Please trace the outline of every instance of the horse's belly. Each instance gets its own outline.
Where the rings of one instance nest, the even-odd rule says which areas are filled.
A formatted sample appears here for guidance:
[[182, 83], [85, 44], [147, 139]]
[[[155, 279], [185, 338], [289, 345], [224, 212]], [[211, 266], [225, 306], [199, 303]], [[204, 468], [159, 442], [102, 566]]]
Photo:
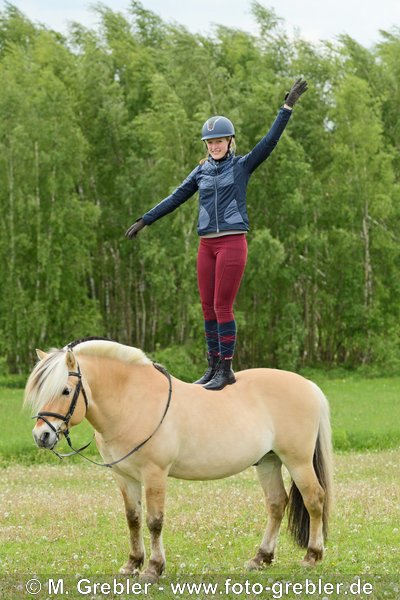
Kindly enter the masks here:
[[250, 444], [248, 440], [242, 440], [238, 439], [235, 444], [223, 444], [221, 440], [217, 440], [217, 443], [201, 447], [193, 448], [189, 452], [183, 451], [176, 459], [170, 468], [169, 475], [175, 478], [195, 480], [204, 480], [219, 479], [231, 476], [239, 473], [257, 462], [272, 449], [272, 435], [267, 435], [259, 440], [253, 439]]
[[239, 473], [243, 471], [254, 463], [250, 462], [244, 465], [238, 465], [233, 470], [231, 466], [222, 467], [208, 468], [186, 469], [179, 466], [171, 469], [168, 476], [178, 479], [198, 481], [213, 480], [226, 478]]

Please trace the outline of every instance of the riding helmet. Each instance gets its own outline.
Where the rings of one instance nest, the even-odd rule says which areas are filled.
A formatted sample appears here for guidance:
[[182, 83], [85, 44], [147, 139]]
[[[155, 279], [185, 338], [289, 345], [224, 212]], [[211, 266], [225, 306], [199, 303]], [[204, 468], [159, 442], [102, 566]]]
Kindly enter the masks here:
[[235, 132], [233, 124], [229, 119], [223, 116], [213, 116], [208, 119], [204, 124], [202, 130], [202, 135], [201, 139], [204, 140], [215, 138], [228, 137], [235, 137]]

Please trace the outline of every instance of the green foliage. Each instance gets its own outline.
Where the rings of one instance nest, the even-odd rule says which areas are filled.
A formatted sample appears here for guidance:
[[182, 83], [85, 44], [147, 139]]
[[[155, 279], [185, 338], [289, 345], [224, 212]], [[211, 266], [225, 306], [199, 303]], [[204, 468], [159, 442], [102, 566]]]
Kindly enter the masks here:
[[183, 381], [192, 382], [199, 378], [206, 369], [207, 365], [205, 357], [203, 363], [196, 365], [193, 360], [193, 349], [182, 346], [175, 346], [162, 350], [156, 350], [153, 355], [154, 360], [164, 366], [176, 377], [183, 380]]
[[218, 25], [208, 36], [191, 34], [181, 26], [169, 26], [137, 1], [131, 2], [129, 19], [101, 5], [97, 7], [100, 25], [95, 31], [74, 23], [67, 38], [29, 21], [20, 11], [8, 3], [0, 15], [0, 352], [2, 373], [21, 373], [30, 368], [35, 347], [60, 346], [84, 335], [103, 335], [137, 346], [176, 365], [178, 375], [187, 380], [197, 377], [204, 356], [203, 327], [196, 280], [197, 206], [196, 197], [145, 231], [132, 243], [123, 238], [126, 227], [172, 191], [198, 163], [204, 152], [198, 131], [209, 114], [227, 114], [236, 124], [238, 153], [246, 154], [269, 128], [291, 82], [302, 73], [309, 81], [309, 90], [300, 101], [274, 155], [254, 173], [247, 193], [250, 222], [248, 265], [236, 305], [239, 332], [237, 368], [266, 365], [294, 369], [318, 365], [357, 368], [376, 373], [399, 373], [400, 276], [399, 151], [399, 31], [383, 32], [380, 44], [367, 50], [345, 35], [336, 43], [315, 46], [299, 37], [289, 39], [275, 13], [255, 0], [250, 7], [260, 30], [257, 36]]
[[26, 376], [18, 374], [11, 374], [1, 375], [0, 373], [0, 388], [20, 389], [25, 386], [26, 380]]

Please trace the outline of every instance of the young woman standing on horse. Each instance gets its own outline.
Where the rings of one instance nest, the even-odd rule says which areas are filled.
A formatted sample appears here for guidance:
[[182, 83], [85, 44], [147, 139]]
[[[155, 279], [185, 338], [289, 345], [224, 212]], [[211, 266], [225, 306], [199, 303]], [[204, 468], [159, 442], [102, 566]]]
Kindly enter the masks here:
[[247, 257], [247, 242], [245, 233], [250, 229], [246, 206], [246, 189], [251, 174], [271, 154], [288, 122], [294, 105], [307, 89], [307, 81], [298, 78], [288, 94], [270, 130], [246, 156], [235, 156], [232, 142], [235, 135], [234, 125], [224, 116], [215, 116], [208, 119], [202, 129], [202, 139], [207, 147], [208, 157], [197, 166], [176, 190], [135, 222], [125, 233], [128, 238], [133, 239], [139, 231], [177, 208], [199, 190], [199, 207], [198, 230], [200, 241], [197, 262], [198, 284], [204, 318], [205, 333], [207, 345], [208, 370], [196, 383], [201, 384], [208, 390], [219, 390], [236, 381], [231, 365], [236, 341], [236, 324], [233, 311], [233, 306], [245, 268]]

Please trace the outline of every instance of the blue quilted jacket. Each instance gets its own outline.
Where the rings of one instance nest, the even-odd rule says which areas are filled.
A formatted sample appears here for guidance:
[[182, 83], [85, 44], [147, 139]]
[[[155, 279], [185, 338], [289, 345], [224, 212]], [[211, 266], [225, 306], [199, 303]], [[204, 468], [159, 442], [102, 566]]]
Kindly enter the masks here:
[[232, 154], [222, 160], [216, 161], [210, 156], [204, 164], [196, 167], [176, 190], [141, 217], [147, 226], [165, 215], [173, 211], [199, 191], [199, 205], [198, 232], [200, 236], [210, 233], [217, 233], [231, 230], [240, 231], [248, 231], [249, 225], [246, 204], [246, 190], [249, 179], [254, 170], [269, 156], [276, 145], [289, 120], [292, 110], [281, 108], [270, 130], [250, 152], [244, 156], [236, 156]]

